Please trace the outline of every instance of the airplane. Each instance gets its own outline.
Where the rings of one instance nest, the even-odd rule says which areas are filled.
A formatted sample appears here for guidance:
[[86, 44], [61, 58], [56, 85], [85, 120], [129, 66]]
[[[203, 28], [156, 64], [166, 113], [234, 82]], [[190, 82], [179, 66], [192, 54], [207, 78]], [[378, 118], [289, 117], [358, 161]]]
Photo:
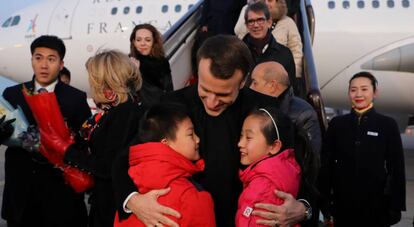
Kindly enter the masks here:
[[349, 109], [350, 104], [347, 100], [348, 81], [356, 73], [362, 71], [370, 71], [378, 80], [379, 96], [375, 102], [375, 107], [386, 112], [394, 112], [414, 114], [414, 27], [411, 22], [414, 18], [414, 2], [410, 0], [317, 0], [312, 2], [316, 22], [315, 27], [313, 45], [313, 51], [319, 84], [323, 99], [327, 106]]
[[[379, 80], [380, 97], [376, 102], [376, 107], [387, 111], [411, 114], [414, 113], [414, 63], [414, 28], [410, 23], [414, 18], [413, 2], [409, 0], [318, 0], [312, 2], [316, 22], [314, 32], [313, 49], [319, 85], [326, 106], [337, 108], [349, 108], [347, 93], [348, 80], [355, 73], [363, 70], [372, 72]], [[100, 49], [117, 49], [129, 53], [129, 35], [135, 25], [141, 23], [150, 23], [157, 27], [164, 34], [189, 10], [202, 1], [192, 0], [90, 0], [86, 1], [74, 0], [46, 0], [20, 10], [13, 14], [0, 25], [0, 74], [19, 82], [27, 81], [32, 75], [29, 47], [34, 38], [42, 34], [52, 34], [61, 37], [65, 42], [67, 49], [65, 64], [72, 72], [72, 85], [86, 91], [89, 91], [86, 71], [84, 65], [87, 59]], [[184, 50], [183, 55], [169, 60], [172, 68], [174, 88], [178, 89], [185, 85], [191, 73], [189, 67], [190, 63], [181, 63], [190, 56], [189, 50]], [[190, 49], [191, 42], [182, 42], [187, 45], [184, 49]], [[194, 33], [187, 40], [193, 39]], [[170, 40], [169, 46], [174, 45]]]
[[[132, 29], [137, 25], [143, 23], [149, 23], [153, 25], [163, 34], [195, 4], [197, 0], [90, 0], [86, 1], [76, 0], [45, 0], [33, 4], [14, 13], [0, 24], [0, 74], [17, 82], [29, 81], [33, 72], [30, 61], [30, 44], [37, 37], [44, 34], [56, 35], [64, 41], [66, 48], [65, 65], [71, 72], [72, 76], [71, 85], [85, 91], [89, 91], [89, 87], [87, 73], [84, 65], [88, 58], [94, 55], [97, 51], [105, 49], [117, 49], [125, 53], [129, 53], [129, 39]], [[175, 88], [184, 86], [185, 82], [181, 81], [174, 81]]]

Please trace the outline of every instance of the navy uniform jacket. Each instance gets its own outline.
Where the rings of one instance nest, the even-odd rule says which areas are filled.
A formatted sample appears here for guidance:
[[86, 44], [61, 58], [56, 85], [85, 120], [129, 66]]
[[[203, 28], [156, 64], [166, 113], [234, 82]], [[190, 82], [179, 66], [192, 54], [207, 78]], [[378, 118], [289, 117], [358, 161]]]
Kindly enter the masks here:
[[[332, 210], [335, 220], [335, 226], [387, 226], [387, 210], [405, 211], [405, 183], [404, 160], [402, 144], [398, 127], [396, 123], [392, 118], [379, 114], [373, 108], [361, 116], [354, 112], [332, 119], [328, 128], [322, 151], [321, 185], [321, 191], [328, 196], [333, 204]], [[328, 193], [332, 190], [333, 194]]]
[[[2, 213], [2, 218], [11, 221], [21, 222], [29, 220], [22, 220], [24, 214], [32, 203], [39, 203], [38, 212], [46, 212], [52, 217], [56, 217], [57, 222], [68, 223], [73, 223], [74, 218], [78, 219], [76, 223], [79, 226], [85, 226], [86, 222], [86, 210], [83, 198], [83, 194], [77, 194], [69, 186], [65, 184], [62, 175], [62, 171], [55, 168], [44, 159], [44, 162], [34, 161], [32, 154], [23, 149], [15, 147], [10, 147], [6, 150], [5, 157], [5, 183], [3, 196]], [[73, 131], [77, 132], [84, 121], [91, 115], [89, 107], [86, 100], [86, 93], [63, 83], [59, 81], [56, 85], [54, 92], [55, 92], [62, 114], [68, 125]], [[30, 109], [25, 100], [22, 92], [23, 84], [19, 84], [5, 89], [3, 96], [13, 107], [21, 107], [30, 125], [36, 125], [36, 123]], [[24, 86], [30, 90], [34, 89], [34, 81], [24, 82]], [[39, 205], [43, 205], [43, 209]]]

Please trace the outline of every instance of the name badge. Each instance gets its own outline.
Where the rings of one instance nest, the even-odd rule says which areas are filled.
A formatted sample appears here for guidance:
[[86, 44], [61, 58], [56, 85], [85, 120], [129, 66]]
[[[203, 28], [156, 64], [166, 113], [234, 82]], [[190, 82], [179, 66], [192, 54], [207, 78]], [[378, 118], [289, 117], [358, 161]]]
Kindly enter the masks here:
[[378, 132], [375, 132], [369, 131], [368, 130], [367, 135], [372, 136], [378, 136]]
[[244, 211], [243, 214], [243, 216], [248, 217], [250, 216], [253, 210], [253, 208], [247, 206]]

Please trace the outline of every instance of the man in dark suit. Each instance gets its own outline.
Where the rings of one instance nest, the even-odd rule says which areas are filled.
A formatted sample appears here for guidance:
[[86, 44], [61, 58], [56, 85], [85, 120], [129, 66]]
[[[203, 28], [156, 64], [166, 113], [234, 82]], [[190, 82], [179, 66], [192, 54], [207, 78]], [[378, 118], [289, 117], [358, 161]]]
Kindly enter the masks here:
[[[87, 214], [83, 194], [76, 193], [70, 186], [65, 183], [61, 170], [56, 168], [38, 153], [30, 152], [18, 147], [9, 147], [5, 154], [5, 182], [1, 217], [6, 220], [9, 227], [38, 226], [47, 227], [56, 226], [81, 227], [87, 225]], [[77, 132], [84, 121], [91, 115], [89, 107], [86, 101], [86, 93], [63, 83], [58, 80], [58, 75], [64, 64], [65, 47], [63, 41], [55, 36], [41, 36], [33, 41], [31, 45], [32, 58], [31, 59], [34, 75], [33, 80], [14, 86], [5, 89], [3, 96], [13, 107], [21, 107], [30, 125], [36, 125], [32, 112], [26, 102], [22, 92], [23, 86], [30, 91], [46, 90], [50, 92], [55, 92], [62, 114], [70, 129]]]

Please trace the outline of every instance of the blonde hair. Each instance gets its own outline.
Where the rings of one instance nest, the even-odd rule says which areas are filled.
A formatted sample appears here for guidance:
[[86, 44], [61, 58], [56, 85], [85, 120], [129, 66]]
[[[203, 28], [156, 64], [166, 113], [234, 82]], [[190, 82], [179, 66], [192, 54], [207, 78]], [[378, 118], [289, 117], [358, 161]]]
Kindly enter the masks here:
[[89, 76], [89, 81], [91, 88], [91, 92], [94, 99], [97, 104], [104, 104], [113, 102], [113, 100], [109, 100], [104, 94], [104, 90], [111, 90], [119, 97], [119, 104], [127, 101], [129, 96], [134, 97], [134, 94], [140, 90], [142, 83], [142, 78], [138, 66], [130, 60], [128, 56], [116, 50], [103, 50], [87, 60], [86, 66]]
[[281, 19], [282, 18], [287, 15], [287, 10], [288, 12], [286, 1], [284, 0], [275, 0], [275, 10], [270, 12], [273, 21], [277, 21]]

